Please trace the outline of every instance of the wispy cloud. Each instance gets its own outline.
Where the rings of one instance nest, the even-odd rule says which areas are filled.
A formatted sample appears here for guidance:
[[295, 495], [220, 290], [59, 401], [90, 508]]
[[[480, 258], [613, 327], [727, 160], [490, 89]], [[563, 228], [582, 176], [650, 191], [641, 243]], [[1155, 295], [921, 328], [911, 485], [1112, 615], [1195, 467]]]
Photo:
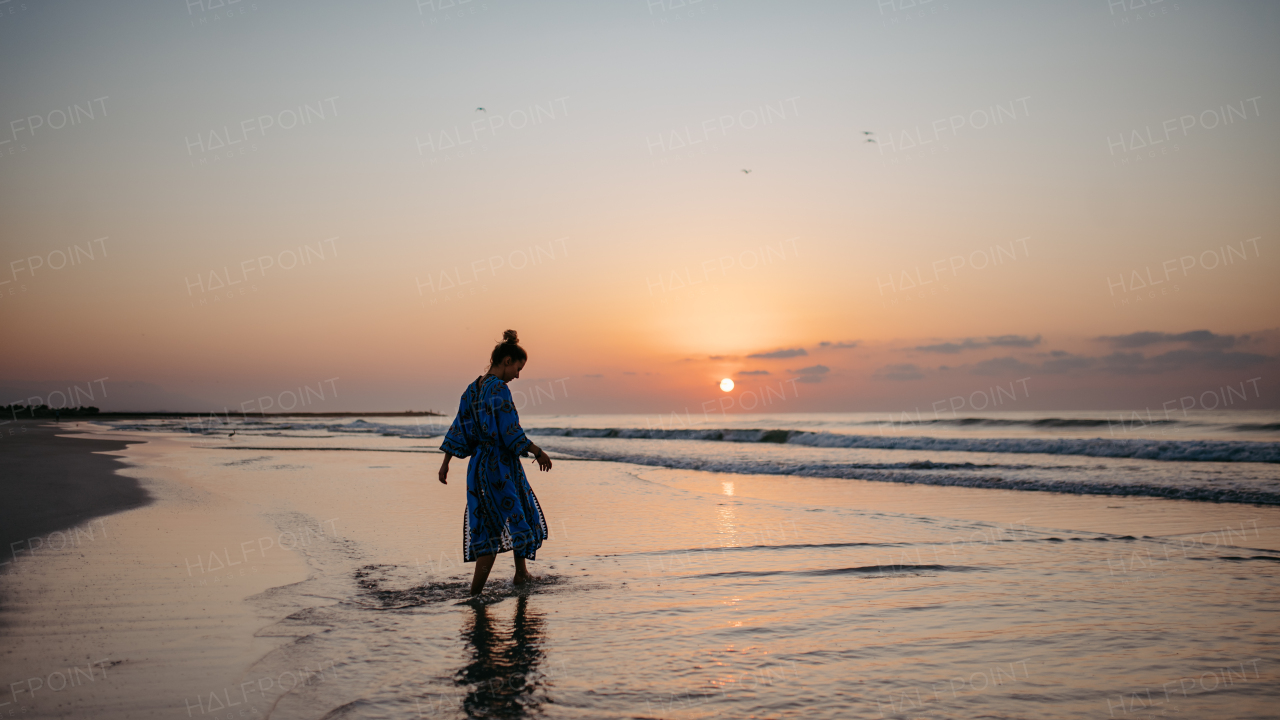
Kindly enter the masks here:
[[1027, 348], [1034, 347], [1042, 343], [1042, 337], [1038, 335], [1034, 337], [1015, 335], [1005, 335], [1001, 336], [990, 336], [983, 340], [971, 338], [966, 338], [959, 342], [950, 342], [918, 346], [910, 349], [916, 351], [949, 354], [955, 354], [963, 351], [993, 347], [1004, 347]]
[[1010, 356], [979, 361], [970, 370], [971, 374], [984, 375], [1024, 374], [1034, 371], [1036, 367]]
[[1101, 358], [1103, 369], [1120, 374], [1155, 374], [1190, 369], [1215, 370], [1244, 370], [1275, 359], [1261, 354], [1242, 352], [1228, 352], [1217, 350], [1178, 349], [1150, 357], [1146, 357], [1140, 352], [1129, 353], [1117, 352]]
[[1049, 358], [1042, 363], [1041, 372], [1048, 374], [1063, 374], [1079, 370], [1083, 370], [1097, 366], [1100, 362], [1099, 358], [1077, 355], [1063, 351], [1053, 351], [1049, 353]]
[[858, 347], [861, 341], [847, 341], [835, 342], [823, 341], [819, 343], [819, 347], [826, 349], [850, 349]]
[[873, 378], [896, 381], [905, 381], [918, 380], [925, 377], [921, 369], [917, 365], [910, 363], [905, 363], [901, 364], [894, 364], [883, 366], [873, 373]]
[[817, 375], [829, 373], [830, 369], [826, 366], [820, 364], [795, 370], [787, 370], [791, 373], [801, 375]]
[[809, 355], [803, 348], [792, 348], [790, 349], [782, 349], [769, 352], [751, 354], [746, 357], [753, 359], [782, 359]]
[[1195, 348], [1224, 350], [1249, 340], [1249, 336], [1219, 335], [1207, 330], [1199, 330], [1175, 334], [1148, 331], [1116, 336], [1104, 336], [1095, 338], [1099, 341], [1108, 343], [1117, 349], [1132, 349], [1161, 344], [1178, 343], [1187, 343]]
[[1054, 351], [1041, 355], [1044, 359], [1038, 366], [1011, 356], [983, 360], [967, 367], [970, 373], [978, 375], [998, 375], [1016, 373], [1061, 374], [1085, 372], [1121, 375], [1154, 375], [1171, 372], [1199, 370], [1210, 371], [1247, 370], [1277, 359], [1263, 354], [1212, 349], [1181, 348], [1150, 356], [1138, 351], [1128, 352], [1116, 351], [1104, 356], [1078, 355], [1063, 351]]
[[770, 375], [769, 371], [765, 370], [751, 370], [747, 371], [740, 371], [736, 374], [739, 376], [755, 376]]
[[819, 364], [795, 370], [788, 369], [787, 372], [797, 376], [797, 382], [812, 383], [817, 383], [822, 381], [824, 376], [831, 370], [826, 366]]

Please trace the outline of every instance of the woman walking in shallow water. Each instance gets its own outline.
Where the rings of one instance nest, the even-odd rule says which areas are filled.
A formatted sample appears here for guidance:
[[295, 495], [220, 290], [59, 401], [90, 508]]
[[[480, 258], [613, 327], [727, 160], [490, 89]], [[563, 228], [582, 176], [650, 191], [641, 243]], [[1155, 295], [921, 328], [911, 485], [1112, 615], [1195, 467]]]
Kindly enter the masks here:
[[462, 396], [457, 414], [441, 446], [445, 456], [439, 471], [439, 481], [445, 484], [452, 457], [472, 457], [467, 469], [467, 503], [463, 529], [464, 561], [477, 563], [471, 589], [472, 596], [480, 595], [498, 553], [510, 550], [514, 552], [515, 570], [514, 584], [523, 585], [531, 579], [525, 564], [526, 560], [534, 560], [536, 551], [548, 536], [547, 524], [520, 462], [519, 456], [531, 454], [537, 461], [541, 471], [551, 470], [552, 461], [543, 450], [528, 440], [520, 426], [517, 411], [507, 384], [518, 377], [527, 360], [527, 353], [519, 346], [516, 332], [508, 329], [492, 352], [489, 370], [470, 385]]

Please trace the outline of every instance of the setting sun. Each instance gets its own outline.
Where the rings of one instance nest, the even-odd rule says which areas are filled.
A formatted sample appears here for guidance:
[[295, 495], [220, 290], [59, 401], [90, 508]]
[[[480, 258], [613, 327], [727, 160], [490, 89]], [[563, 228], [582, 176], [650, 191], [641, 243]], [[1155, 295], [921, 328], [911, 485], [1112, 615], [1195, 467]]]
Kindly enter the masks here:
[[719, 386], [722, 391], [727, 392], [731, 391], [734, 387], [734, 383], [730, 378], [725, 378], [720, 381]]

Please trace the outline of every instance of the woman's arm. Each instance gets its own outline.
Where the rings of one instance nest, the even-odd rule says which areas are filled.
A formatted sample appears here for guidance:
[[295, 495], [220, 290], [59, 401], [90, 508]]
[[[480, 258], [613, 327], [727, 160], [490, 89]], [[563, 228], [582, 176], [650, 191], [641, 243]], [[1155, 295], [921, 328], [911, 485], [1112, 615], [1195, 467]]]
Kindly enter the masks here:
[[443, 461], [439, 471], [439, 481], [443, 484], [447, 484], [447, 480], [446, 480], [448, 472], [450, 460], [451, 460], [453, 456], [450, 452], [445, 452]]
[[497, 422], [500, 443], [510, 452], [519, 455], [529, 452], [537, 459], [540, 469], [544, 471], [549, 470], [553, 464], [544, 451], [527, 438], [519, 423], [518, 414], [508, 388], [504, 384], [498, 392], [497, 402], [492, 405]]
[[518, 414], [509, 390], [505, 385], [501, 385], [487, 401], [494, 418], [498, 437], [496, 439], [505, 450], [515, 455], [522, 455], [526, 452], [531, 451], [533, 444], [526, 436], [520, 425]]

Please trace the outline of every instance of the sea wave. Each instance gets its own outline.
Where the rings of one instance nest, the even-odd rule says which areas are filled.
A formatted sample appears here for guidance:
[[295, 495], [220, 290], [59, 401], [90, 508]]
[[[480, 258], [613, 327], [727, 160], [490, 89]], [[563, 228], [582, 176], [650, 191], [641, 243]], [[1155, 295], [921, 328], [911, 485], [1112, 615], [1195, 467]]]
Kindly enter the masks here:
[[[891, 416], [882, 421], [868, 421], [855, 424], [866, 426], [933, 426], [956, 427], [1021, 427], [1037, 429], [1054, 428], [1089, 428], [1127, 425], [1122, 416], [1115, 419], [1099, 418], [1060, 418], [1054, 417], [1030, 419], [967, 417], [923, 419], [912, 419], [909, 413], [904, 413], [899, 420], [894, 420]], [[1206, 426], [1206, 424], [1173, 419], [1143, 421], [1144, 427], [1177, 425], [1188, 426]]]
[[1230, 426], [1231, 430], [1243, 432], [1271, 432], [1280, 431], [1280, 423], [1247, 423], [1243, 424], [1238, 424]]
[[200, 435], [225, 435], [232, 430], [241, 435], [254, 435], [274, 437], [291, 437], [283, 434], [285, 431], [308, 432], [324, 432], [373, 435], [409, 438], [426, 438], [442, 436], [448, 429], [448, 424], [430, 423], [410, 425], [371, 422], [359, 419], [348, 422], [284, 422], [267, 420], [237, 419], [233, 422], [212, 421], [202, 419], [193, 421], [131, 422], [107, 422], [109, 426], [119, 431], [170, 432], [183, 432]]
[[1115, 438], [941, 438], [917, 436], [882, 436], [771, 429], [655, 429], [633, 428], [525, 428], [528, 435], [592, 438], [692, 440], [754, 443], [759, 442], [784, 443], [816, 447], [931, 451], [1068, 455], [1192, 462], [1241, 462], [1280, 463], [1280, 443], [1251, 441], [1217, 440], [1167, 440]]
[[[790, 429], [694, 428], [678, 429], [627, 427], [525, 427], [528, 436], [617, 439], [680, 440], [741, 443], [775, 443], [824, 448], [832, 448], [1054, 455], [1189, 462], [1217, 462], [1280, 463], [1280, 442], [1192, 439], [1180, 440], [1140, 438], [943, 437], [860, 434]], [[347, 422], [289, 422], [248, 420], [230, 425], [175, 422], [153, 423], [111, 423], [118, 430], [165, 430], [210, 435], [227, 433], [231, 428], [242, 434], [279, 435], [284, 431], [302, 431], [376, 435], [419, 439], [442, 436], [448, 428], [448, 423], [390, 424], [359, 419]], [[1238, 425], [1241, 431], [1269, 431], [1277, 428], [1274, 424]], [[1032, 423], [1069, 422], [1060, 418], [1046, 418]], [[1070, 422], [1095, 422], [1091, 420], [1074, 420]], [[969, 422], [963, 418], [954, 422]]]
[[1168, 485], [1145, 482], [1128, 482], [1114, 475], [1064, 477], [1060, 475], [1051, 477], [1015, 477], [1024, 466], [982, 466], [963, 463], [820, 463], [774, 460], [711, 459], [695, 457], [616, 452], [592, 448], [576, 447], [560, 451], [578, 457], [656, 467], [753, 475], [784, 475], [849, 479], [900, 483], [1117, 496], [1145, 496], [1200, 501], [1280, 505], [1280, 492], [1252, 487], [1219, 487]]

